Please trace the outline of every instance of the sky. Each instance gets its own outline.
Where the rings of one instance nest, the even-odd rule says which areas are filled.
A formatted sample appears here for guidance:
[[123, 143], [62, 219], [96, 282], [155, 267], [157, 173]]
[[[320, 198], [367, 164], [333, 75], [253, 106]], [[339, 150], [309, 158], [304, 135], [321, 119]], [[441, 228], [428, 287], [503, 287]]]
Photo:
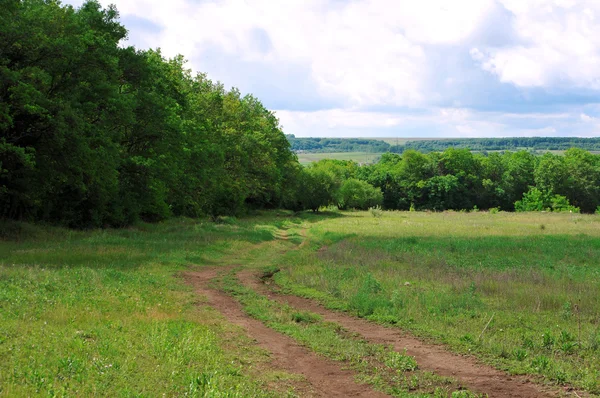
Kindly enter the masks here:
[[[430, 137], [600, 136], [600, 0], [168, 0], [99, 0], [104, 5], [115, 4], [129, 33], [128, 44], [141, 48], [160, 48], [166, 57], [183, 54], [193, 71], [206, 73], [211, 79], [252, 94], [277, 115], [285, 133], [305, 137]], [[83, 0], [68, 0], [63, 3], [79, 6]]]

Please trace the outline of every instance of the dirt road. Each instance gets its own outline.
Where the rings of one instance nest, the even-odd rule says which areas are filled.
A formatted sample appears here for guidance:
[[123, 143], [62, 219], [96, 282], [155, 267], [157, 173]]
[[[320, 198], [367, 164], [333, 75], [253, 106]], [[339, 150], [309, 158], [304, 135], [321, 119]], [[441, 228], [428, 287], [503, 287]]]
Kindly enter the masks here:
[[541, 386], [531, 383], [527, 378], [512, 376], [481, 363], [470, 357], [454, 354], [437, 345], [426, 343], [407, 335], [398, 329], [390, 328], [380, 325], [339, 312], [331, 311], [312, 301], [301, 297], [280, 294], [275, 292], [261, 281], [252, 270], [243, 270], [238, 275], [240, 281], [246, 286], [275, 300], [286, 303], [295, 308], [316, 313], [322, 316], [324, 320], [337, 323], [352, 332], [358, 334], [370, 342], [391, 345], [398, 352], [406, 351], [408, 355], [415, 357], [420, 369], [434, 372], [438, 375], [452, 377], [456, 379], [464, 386], [475, 392], [485, 393], [492, 397], [504, 398], [513, 397], [528, 398], [558, 396], [556, 392], [544, 391]]
[[226, 269], [222, 267], [184, 273], [185, 280], [192, 285], [197, 293], [208, 298], [208, 304], [219, 311], [228, 321], [245, 329], [248, 335], [255, 340], [260, 347], [271, 353], [272, 363], [275, 367], [289, 372], [303, 375], [309, 385], [302, 391], [297, 391], [303, 396], [326, 397], [386, 397], [386, 395], [373, 390], [370, 386], [356, 383], [354, 379], [354, 372], [342, 369], [339, 364], [318, 356], [298, 344], [292, 339], [268, 328], [259, 321], [249, 317], [244, 313], [240, 304], [234, 299], [226, 294], [209, 287], [209, 282]]

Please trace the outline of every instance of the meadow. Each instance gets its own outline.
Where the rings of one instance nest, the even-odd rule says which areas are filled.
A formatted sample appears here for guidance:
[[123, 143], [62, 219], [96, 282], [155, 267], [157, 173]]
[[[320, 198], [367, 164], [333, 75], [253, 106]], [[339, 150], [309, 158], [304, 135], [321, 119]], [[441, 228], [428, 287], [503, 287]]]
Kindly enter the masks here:
[[319, 300], [329, 307], [350, 312], [358, 316], [400, 327], [424, 338], [450, 346], [455, 351], [476, 355], [491, 364], [514, 374], [538, 375], [549, 382], [568, 383], [596, 394], [600, 392], [600, 217], [596, 215], [534, 213], [383, 212], [378, 218], [367, 212], [354, 212], [316, 224], [310, 231], [311, 249], [290, 252], [282, 262], [285, 266], [275, 280], [290, 292]]
[[[1, 224], [3, 238], [0, 242], [0, 396], [175, 396], [274, 396], [263, 387], [270, 374], [265, 353], [253, 346], [240, 330], [227, 323], [215, 310], [205, 305], [204, 298], [196, 296], [177, 274], [192, 264], [207, 265], [233, 251], [243, 251], [261, 242], [272, 240], [275, 227], [271, 218], [263, 218], [238, 222], [233, 226], [187, 220], [174, 220], [159, 224], [143, 224], [120, 230], [78, 231], [16, 223]], [[263, 368], [259, 374], [241, 370], [249, 363]]]
[[407, 331], [429, 342], [441, 343], [453, 351], [469, 354], [513, 374], [525, 374], [548, 386], [570, 385], [591, 395], [600, 394], [600, 216], [564, 213], [410, 212], [329, 212], [316, 213], [266, 212], [243, 218], [222, 218], [216, 221], [177, 219], [155, 224], [142, 223], [126, 229], [80, 231], [18, 223], [2, 223], [0, 232], [0, 396], [73, 395], [132, 396], [303, 396], [304, 377], [273, 366], [271, 356], [186, 284], [181, 273], [191, 269], [223, 268], [223, 275], [212, 286], [239, 301], [245, 313], [317, 354], [355, 372], [357, 380], [392, 396], [475, 397], [454, 381], [419, 368], [413, 357], [357, 336], [315, 314], [284, 305], [236, 280], [239, 271], [270, 272], [276, 285], [286, 292], [316, 300], [330, 308]]

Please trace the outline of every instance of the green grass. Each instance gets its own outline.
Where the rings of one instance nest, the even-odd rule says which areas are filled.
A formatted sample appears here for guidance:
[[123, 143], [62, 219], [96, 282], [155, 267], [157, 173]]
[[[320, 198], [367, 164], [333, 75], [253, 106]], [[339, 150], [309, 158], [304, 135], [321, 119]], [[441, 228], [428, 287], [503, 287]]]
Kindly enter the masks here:
[[[198, 302], [198, 297], [176, 275], [191, 264], [212, 264], [232, 252], [243, 251], [272, 240], [280, 224], [288, 221], [267, 216], [220, 224], [175, 220], [156, 225], [143, 224], [125, 230], [73, 231], [11, 223], [2, 225], [6, 238], [0, 245], [0, 396], [92, 396], [196, 396], [227, 397], [272, 396], [260, 376], [250, 370], [267, 362], [268, 358], [214, 310]], [[9, 229], [13, 240], [6, 240]]]
[[[224, 218], [217, 223], [177, 219], [158, 224], [142, 224], [123, 230], [76, 231], [18, 223], [0, 223], [0, 396], [69, 395], [140, 396], [280, 396], [292, 391], [294, 377], [269, 368], [269, 358], [186, 286], [178, 275], [191, 265], [210, 266], [238, 264], [260, 270], [282, 269], [273, 277], [283, 288], [370, 319], [407, 329], [422, 337], [446, 344], [455, 351], [470, 353], [513, 373], [534, 375], [552, 383], [571, 384], [594, 395], [600, 392], [600, 215], [536, 213], [524, 214], [385, 212], [378, 218], [367, 212], [306, 213], [293, 217], [285, 212], [272, 212], [242, 219]], [[364, 380], [394, 395], [449, 393], [443, 380], [423, 372], [394, 368], [411, 360], [382, 346], [370, 344], [309, 313], [283, 306], [228, 280], [224, 283], [252, 315], [318, 353], [355, 368]]]
[[[272, 329], [289, 336], [318, 354], [343, 363], [345, 367], [349, 367], [357, 371], [359, 380], [372, 385], [377, 389], [397, 397], [442, 397], [455, 396], [476, 397], [479, 396], [462, 390], [453, 389], [454, 382], [450, 379], [437, 376], [428, 372], [419, 371], [414, 358], [394, 351], [389, 347], [379, 344], [372, 344], [346, 331], [334, 323], [324, 322], [318, 314], [297, 310], [292, 307], [269, 299], [241, 285], [233, 273], [221, 279], [219, 285], [241, 302], [246, 312], [251, 316], [260, 320]], [[267, 268], [265, 272], [270, 273], [272, 268]]]
[[310, 231], [311, 244], [300, 250], [289, 253], [281, 263], [282, 271], [274, 276], [279, 284], [295, 293], [319, 299], [331, 307], [350, 311], [360, 316], [406, 328], [421, 336], [448, 344], [457, 351], [476, 354], [498, 367], [514, 373], [539, 375], [551, 382], [570, 383], [597, 395], [600, 391], [600, 217], [569, 214], [522, 214], [386, 212], [377, 219], [366, 212], [356, 212], [317, 223]]
[[302, 153], [298, 154], [298, 159], [301, 164], [305, 165], [324, 159], [346, 160], [350, 160], [354, 161], [358, 163], [374, 163], [378, 161], [382, 154], [380, 153], [354, 152], [338, 152], [334, 153]]

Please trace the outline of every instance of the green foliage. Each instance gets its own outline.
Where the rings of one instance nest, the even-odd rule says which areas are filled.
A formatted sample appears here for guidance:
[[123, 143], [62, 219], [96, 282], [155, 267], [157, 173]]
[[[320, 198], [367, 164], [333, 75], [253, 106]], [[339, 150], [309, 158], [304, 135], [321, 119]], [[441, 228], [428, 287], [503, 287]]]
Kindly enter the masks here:
[[548, 195], [536, 188], [532, 188], [523, 195], [523, 199], [519, 201], [515, 202], [515, 210], [519, 212], [532, 211], [540, 211], [545, 210], [549, 208], [548, 203], [549, 200]]
[[600, 138], [558, 137], [515, 137], [513, 138], [474, 138], [452, 139], [426, 140], [419, 140], [409, 141], [402, 145], [392, 147], [391, 151], [398, 153], [409, 149], [424, 152], [444, 151], [449, 148], [455, 148], [468, 149], [476, 151], [514, 151], [526, 149], [534, 151], [565, 150], [576, 147], [592, 151], [600, 150]]
[[369, 152], [371, 153], [386, 152], [391, 148], [390, 144], [383, 141], [374, 139], [354, 138], [298, 138], [291, 134], [285, 135], [290, 143], [293, 151], [297, 152], [304, 151], [314, 153], [354, 152]]
[[141, 51], [120, 45], [127, 34], [114, 7], [103, 9], [97, 1], [89, 0], [77, 9], [52, 1], [31, 0], [17, 1], [9, 0], [0, 17], [0, 154], [0, 218], [39, 220], [74, 227], [121, 226], [131, 224], [138, 220], [157, 221], [173, 216], [227, 215], [245, 213], [248, 209], [280, 206], [289, 194], [286, 187], [297, 162], [275, 116], [251, 95], [242, 96], [236, 88], [229, 91], [200, 74], [193, 77], [181, 56], [166, 60], [159, 51]]
[[[157, 50], [142, 51], [121, 45], [127, 33], [114, 6], [103, 8], [98, 1], [88, 0], [78, 9], [53, 1], [31, 0], [7, 0], [0, 18], [0, 149], [0, 218], [38, 221], [81, 228], [131, 225], [140, 220], [157, 222], [177, 215], [190, 217], [240, 215], [255, 209], [283, 207], [294, 210], [314, 210], [335, 204], [342, 208], [366, 209], [380, 205], [385, 209], [442, 211], [498, 208], [507, 212], [516, 209], [594, 212], [600, 204], [600, 156], [565, 146], [581, 145], [587, 147], [597, 145], [594, 139], [525, 138], [467, 141], [482, 146], [498, 145], [513, 149], [535, 146], [556, 146], [566, 150], [564, 156], [549, 154], [537, 158], [529, 152], [476, 154], [466, 149], [463, 140], [409, 142], [399, 150], [380, 140], [350, 139], [302, 139], [284, 135], [276, 117], [254, 97], [211, 81], [204, 74], [192, 75], [181, 55], [168, 60]], [[303, 169], [292, 150], [391, 152], [383, 154], [378, 164], [361, 166], [351, 161], [323, 160]], [[420, 153], [427, 148], [444, 148], [444, 152]]]
[[407, 210], [411, 209], [440, 211], [449, 210], [496, 209], [506, 211], [540, 211], [548, 209], [552, 211], [593, 212], [600, 203], [600, 157], [579, 149], [569, 149], [564, 156], [548, 154], [538, 158], [525, 151], [510, 153], [475, 154], [466, 149], [449, 148], [445, 152], [424, 154], [408, 149], [401, 155], [386, 153], [377, 164], [360, 167], [355, 174], [357, 178], [381, 189], [383, 197], [382, 204], [385, 209]]
[[380, 189], [373, 186], [366, 182], [351, 178], [346, 180], [339, 189], [338, 200], [338, 207], [341, 209], [355, 209], [366, 210], [372, 207], [381, 205], [383, 200], [383, 196]]
[[395, 142], [393, 138], [387, 139], [388, 143], [381, 139], [347, 138], [299, 138], [290, 134], [286, 136], [290, 142], [294, 151], [317, 153], [352, 152], [356, 151], [371, 152], [388, 152], [401, 154], [406, 150], [414, 150], [425, 153], [434, 152], [442, 152], [449, 148], [466, 149], [477, 151], [514, 151], [526, 149], [531, 151], [566, 150], [575, 147], [591, 151], [600, 151], [600, 138], [556, 137], [525, 137], [503, 138], [479, 138], [410, 140], [396, 145], [389, 145]]
[[519, 212], [534, 211], [572, 212], [576, 214], [580, 212], [579, 208], [571, 205], [566, 197], [559, 195], [553, 195], [543, 192], [536, 188], [532, 188], [527, 192], [525, 193], [522, 200], [515, 202], [515, 210]]

